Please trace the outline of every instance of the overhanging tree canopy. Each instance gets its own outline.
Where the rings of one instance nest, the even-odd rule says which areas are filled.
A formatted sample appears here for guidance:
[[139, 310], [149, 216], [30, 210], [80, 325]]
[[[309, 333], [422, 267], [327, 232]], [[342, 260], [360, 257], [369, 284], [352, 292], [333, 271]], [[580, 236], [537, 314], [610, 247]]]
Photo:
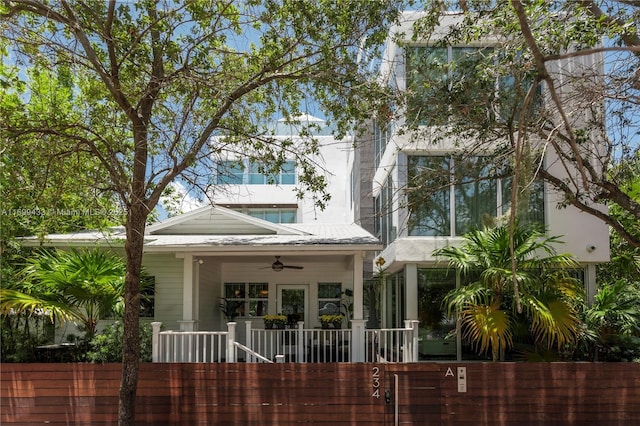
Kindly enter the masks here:
[[[324, 181], [317, 167], [309, 162], [308, 156], [318, 151], [314, 139], [298, 145], [273, 138], [263, 125], [277, 116], [290, 117], [302, 112], [309, 92], [341, 132], [346, 132], [352, 122], [366, 116], [384, 92], [358, 62], [359, 52], [372, 52], [384, 41], [389, 24], [396, 18], [400, 2], [324, 1], [188, 1], [90, 2], [62, 0], [48, 4], [30, 0], [0, 2], [1, 36], [14, 47], [14, 61], [22, 66], [46, 69], [68, 69], [73, 79], [73, 113], [58, 114], [54, 104], [48, 103], [36, 114], [26, 114], [22, 103], [2, 104], [3, 115], [10, 118], [2, 129], [2, 138], [16, 145], [35, 135], [48, 137], [57, 142], [42, 148], [54, 153], [59, 148], [94, 157], [109, 176], [102, 186], [116, 194], [125, 211], [127, 228], [123, 371], [120, 398], [120, 424], [133, 424], [139, 350], [138, 338], [139, 284], [145, 221], [170, 183], [180, 175], [201, 186], [210, 162], [225, 149], [244, 153], [269, 165], [267, 172], [278, 171], [286, 158], [295, 158], [301, 170], [300, 191], [318, 191], [323, 202]], [[209, 144], [213, 135], [228, 135], [213, 146]], [[21, 102], [28, 102], [28, 91]], [[199, 161], [205, 168], [194, 167]]]
[[[435, 131], [431, 128], [430, 139], [454, 139], [465, 152], [496, 153], [494, 159], [506, 167], [495, 169], [495, 177], [508, 170], [520, 184], [513, 186], [515, 201], [526, 199], [526, 190], [537, 176], [564, 195], [559, 207], [571, 205], [604, 221], [632, 245], [640, 248], [640, 237], [615, 216], [597, 207], [597, 203], [614, 203], [630, 217], [640, 220], [640, 197], [624, 183], [628, 168], [638, 156], [638, 104], [640, 44], [638, 33], [640, 6], [635, 2], [621, 0], [547, 1], [454, 1], [430, 2], [423, 17], [414, 27], [414, 41], [429, 40], [432, 47], [485, 45], [490, 47], [460, 54], [447, 63], [433, 58], [423, 58], [424, 67], [413, 74], [408, 64], [408, 126], [413, 129], [422, 124], [420, 112], [427, 113], [431, 124], [449, 123]], [[433, 39], [434, 30], [443, 19], [442, 10], [448, 7], [458, 10], [459, 21]], [[553, 168], [540, 162], [545, 151], [552, 152], [557, 160]], [[429, 97], [416, 102], [416, 94]]]

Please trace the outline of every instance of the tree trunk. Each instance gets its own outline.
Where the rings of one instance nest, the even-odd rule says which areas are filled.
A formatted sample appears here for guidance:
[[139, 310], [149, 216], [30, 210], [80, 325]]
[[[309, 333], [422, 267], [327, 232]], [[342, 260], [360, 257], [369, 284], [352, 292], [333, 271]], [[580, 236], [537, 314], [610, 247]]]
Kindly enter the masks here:
[[125, 248], [126, 253], [125, 302], [123, 325], [123, 349], [121, 382], [119, 396], [119, 426], [135, 426], [135, 400], [137, 388], [140, 353], [139, 328], [140, 294], [139, 287], [142, 262], [146, 213], [146, 206], [141, 202], [134, 202], [127, 217], [127, 231]]

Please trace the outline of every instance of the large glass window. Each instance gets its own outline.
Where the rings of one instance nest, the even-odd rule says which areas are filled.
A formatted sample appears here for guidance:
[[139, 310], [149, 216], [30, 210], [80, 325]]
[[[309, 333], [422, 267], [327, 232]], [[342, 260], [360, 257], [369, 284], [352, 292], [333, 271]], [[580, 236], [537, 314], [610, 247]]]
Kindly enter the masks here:
[[224, 283], [224, 297], [226, 298], [228, 306], [232, 306], [238, 316], [245, 317], [261, 317], [268, 313], [268, 283]]
[[269, 168], [263, 164], [258, 162], [249, 162], [245, 160], [231, 160], [229, 161], [222, 161], [217, 164], [216, 171], [216, 178], [215, 183], [223, 185], [228, 184], [239, 184], [260, 185], [267, 184], [294, 185], [296, 182], [296, 167], [294, 161], [286, 161], [282, 166], [279, 173], [275, 174], [269, 173]]
[[377, 121], [374, 124], [374, 140], [375, 162], [375, 166], [378, 167], [386, 149], [386, 147], [393, 133], [394, 127], [391, 121], [384, 123]]
[[407, 90], [410, 95], [407, 104], [407, 119], [411, 124], [420, 125], [435, 125], [444, 124], [442, 114], [434, 114], [432, 99], [437, 98], [438, 85], [433, 82], [443, 82], [447, 76], [448, 48], [428, 47], [422, 47], [406, 47], [406, 72]]
[[[494, 62], [495, 49], [487, 46], [479, 47], [455, 47], [409, 46], [405, 48], [406, 54], [406, 77], [408, 97], [407, 110], [408, 124], [434, 126], [443, 125], [453, 118], [480, 123], [488, 123], [496, 119], [518, 121], [526, 94], [534, 82], [531, 71], [506, 69], [502, 75], [488, 71], [488, 65]], [[525, 114], [529, 119], [541, 103], [540, 84], [536, 88], [536, 97], [531, 110]]]
[[[491, 157], [412, 156], [408, 156], [408, 173], [407, 198], [409, 213], [408, 231], [410, 236], [460, 236], [474, 229], [479, 229], [494, 224], [496, 216], [507, 214], [510, 204], [511, 178], [503, 177], [505, 173], [492, 169]], [[521, 193], [517, 215], [524, 222], [544, 225], [544, 187], [541, 183], [533, 182]]]
[[496, 92], [496, 79], [484, 71], [486, 67], [482, 66], [484, 57], [493, 50], [489, 47], [447, 47], [414, 46], [406, 48], [406, 68], [407, 90], [409, 94], [407, 109], [407, 116], [411, 125], [444, 125], [456, 108], [463, 115], [492, 113], [491, 102]]
[[409, 236], [432, 236], [449, 235], [451, 226], [450, 180], [451, 158], [442, 156], [408, 156], [408, 176], [407, 197], [409, 213]]
[[[544, 185], [543, 181], [537, 179], [523, 186], [518, 196], [517, 209], [516, 213], [521, 225], [531, 225], [535, 224], [542, 225], [545, 223], [544, 214]], [[511, 207], [511, 192], [513, 179], [509, 177], [501, 180], [501, 197], [500, 210], [502, 214], [506, 215]]]
[[419, 332], [419, 356], [420, 360], [439, 359], [455, 359], [457, 355], [457, 343], [455, 333], [455, 318], [448, 318], [444, 301], [447, 293], [456, 287], [456, 274], [454, 269], [418, 269], [418, 306]]
[[490, 178], [490, 167], [482, 157], [470, 157], [462, 158], [458, 157], [454, 160], [455, 190], [455, 235], [462, 235], [473, 229], [480, 229], [491, 224], [497, 213], [497, 180]]

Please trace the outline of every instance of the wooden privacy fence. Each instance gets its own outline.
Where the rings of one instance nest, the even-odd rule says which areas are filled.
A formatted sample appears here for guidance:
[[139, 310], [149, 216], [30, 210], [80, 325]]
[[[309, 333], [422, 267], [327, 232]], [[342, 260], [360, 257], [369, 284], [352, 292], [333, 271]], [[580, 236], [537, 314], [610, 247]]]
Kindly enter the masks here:
[[[404, 424], [427, 425], [607, 425], [640, 425], [640, 365], [631, 363], [342, 363], [228, 363], [178, 364], [146, 363], [141, 365], [136, 404], [136, 425], [290, 425], [300, 423], [343, 425], [385, 425]], [[121, 364], [70, 364], [2, 364], [0, 375], [0, 425], [116, 425]]]

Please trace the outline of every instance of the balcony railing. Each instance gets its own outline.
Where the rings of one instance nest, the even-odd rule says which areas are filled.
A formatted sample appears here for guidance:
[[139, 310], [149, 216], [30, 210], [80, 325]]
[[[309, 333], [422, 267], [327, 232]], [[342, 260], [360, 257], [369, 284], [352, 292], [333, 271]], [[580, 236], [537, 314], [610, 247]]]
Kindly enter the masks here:
[[[236, 340], [236, 322], [227, 323], [227, 331], [161, 331], [161, 323], [153, 322], [153, 362], [236, 362], [240, 359], [249, 362], [414, 362], [418, 360], [418, 321], [412, 320], [405, 321], [405, 327], [394, 329], [365, 329], [363, 320], [353, 320], [351, 329], [306, 329], [303, 322], [299, 322], [296, 328], [284, 329], [271, 329], [253, 328], [250, 321], [246, 322], [246, 342], [242, 343]], [[239, 352], [245, 356], [239, 357]]]

